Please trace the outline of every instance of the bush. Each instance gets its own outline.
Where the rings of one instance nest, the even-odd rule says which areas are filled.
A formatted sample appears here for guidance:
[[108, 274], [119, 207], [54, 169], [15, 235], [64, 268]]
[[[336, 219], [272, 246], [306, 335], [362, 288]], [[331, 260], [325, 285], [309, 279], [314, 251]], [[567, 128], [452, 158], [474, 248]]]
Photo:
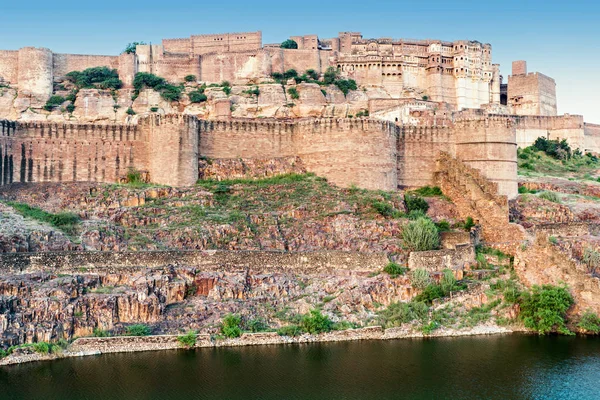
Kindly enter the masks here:
[[457, 282], [452, 271], [449, 269], [445, 269], [443, 272], [442, 278], [440, 280], [440, 286], [442, 290], [446, 295], [455, 289]]
[[280, 47], [284, 49], [298, 49], [298, 44], [294, 40], [288, 39], [281, 43]]
[[328, 68], [324, 74], [324, 83], [328, 85], [332, 84], [337, 80], [339, 75], [339, 71], [333, 67], [328, 67]]
[[422, 302], [413, 301], [409, 303], [392, 303], [384, 310], [379, 313], [380, 321], [381, 325], [386, 328], [398, 326], [417, 320], [418, 321], [423, 322], [427, 319], [429, 311], [428, 305]]
[[86, 69], [83, 71], [73, 71], [66, 74], [66, 78], [75, 85], [78, 89], [87, 88], [95, 88], [116, 90], [122, 88], [122, 82], [119, 78], [117, 70], [104, 67], [94, 67]]
[[150, 107], [150, 111], [153, 112], [158, 112], [159, 110], [159, 108], [157, 107]]
[[464, 225], [464, 229], [468, 232], [472, 231], [471, 230], [475, 225], [473, 218], [469, 216], [469, 217], [466, 218]]
[[565, 138], [561, 141], [555, 140], [550, 140], [543, 137], [538, 137], [533, 145], [534, 148], [547, 154], [547, 155], [556, 159], [564, 160], [570, 158], [572, 154], [571, 148]]
[[241, 317], [231, 314], [227, 314], [223, 319], [221, 326], [221, 332], [225, 337], [230, 338], [236, 338], [242, 335], [241, 325]]
[[94, 328], [93, 332], [93, 336], [96, 337], [110, 337], [110, 333], [108, 331], [97, 328]]
[[297, 71], [293, 69], [288, 69], [290, 70], [285, 71], [283, 75], [283, 78], [287, 80], [288, 79], [296, 78], [298, 77], [298, 73]]
[[429, 272], [424, 269], [419, 268], [412, 271], [410, 275], [411, 283], [412, 287], [416, 289], [424, 289], [433, 282], [430, 276]]
[[406, 249], [410, 251], [425, 251], [439, 249], [439, 232], [436, 226], [430, 219], [424, 218], [419, 218], [418, 220], [412, 221], [404, 227], [402, 234], [403, 242]]
[[407, 267], [400, 266], [399, 264], [393, 262], [389, 262], [384, 268], [384, 272], [388, 273], [389, 275], [393, 277], [397, 277], [399, 275], [403, 275], [408, 271]]
[[325, 315], [321, 314], [320, 310], [315, 309], [303, 316], [301, 323], [301, 328], [305, 331], [311, 334], [317, 334], [331, 331], [333, 327], [332, 321]]
[[291, 97], [293, 99], [299, 99], [300, 97], [298, 92], [296, 88], [293, 87], [288, 89], [288, 93]]
[[124, 50], [123, 53], [132, 54], [132, 53], [135, 54], [137, 45], [146, 45], [146, 43], [142, 41], [138, 42], [133, 42], [128, 44]]
[[75, 108], [76, 107], [72, 104], [70, 104], [66, 106], [66, 108], [67, 112], [72, 113], [74, 112]]
[[422, 213], [427, 213], [429, 206], [428, 204], [422, 197], [406, 193], [404, 196], [404, 200], [406, 208], [409, 213], [414, 210], [420, 210], [424, 212]]
[[398, 218], [402, 216], [402, 213], [398, 210], [388, 203], [379, 201], [374, 201], [371, 205], [379, 214], [385, 217], [387, 217]]
[[47, 111], [51, 111], [58, 106], [62, 105], [66, 100], [65, 98], [59, 95], [52, 95], [47, 101], [43, 108]]
[[574, 302], [572, 297], [566, 287], [546, 285], [541, 286], [533, 285], [531, 292], [522, 293], [519, 303], [521, 309], [520, 316], [526, 327], [535, 330], [541, 334], [556, 332], [564, 334], [570, 334], [565, 321], [566, 312]]
[[144, 324], [133, 324], [135, 325], [128, 326], [126, 329], [126, 335], [129, 336], [149, 336], [151, 333], [151, 328]]
[[338, 79], [333, 83], [345, 94], [343, 95], [347, 95], [350, 90], [357, 90], [357, 85], [355, 80], [351, 79], [346, 80], [342, 79]]
[[134, 115], [137, 113], [130, 107], [126, 110], [126, 114], [130, 115]]
[[441, 220], [435, 224], [440, 232], [445, 232], [450, 230], [450, 224], [449, 222], [445, 220]]
[[411, 192], [413, 193], [420, 196], [424, 197], [428, 197], [443, 196], [443, 194], [440, 188], [436, 186], [433, 187], [429, 186], [425, 186], [420, 188], [413, 191]]
[[135, 75], [133, 85], [136, 91], [134, 95], [136, 97], [142, 89], [147, 87], [158, 91], [163, 99], [170, 101], [178, 101], [183, 91], [183, 87], [169, 84], [166, 80], [151, 73], [140, 72]]
[[587, 310], [582, 316], [579, 321], [577, 327], [587, 333], [600, 334], [600, 318], [594, 313], [590, 310]]
[[429, 304], [436, 299], [445, 297], [446, 294], [440, 285], [435, 284], [431, 284], [426, 286], [424, 290], [418, 295], [413, 299], [416, 301], [423, 302]]
[[187, 334], [183, 335], [177, 337], [178, 342], [184, 347], [189, 348], [195, 347], [197, 334], [195, 331], [189, 331]]
[[315, 81], [319, 79], [319, 75], [316, 71], [312, 69], [308, 69], [306, 72], [306, 74], [310, 79], [315, 80]]
[[252, 96], [257, 96], [257, 98], [260, 94], [260, 90], [258, 87], [254, 87], [251, 89], [247, 89], [249, 90], [244, 91], [244, 93], [249, 95]]
[[267, 323], [262, 319], [260, 318], [256, 318], [258, 319], [253, 319], [247, 322], [247, 330], [254, 333], [268, 331], [269, 327]]
[[426, 214], [421, 210], [413, 210], [409, 212], [408, 217], [411, 220], [416, 220], [420, 218], [428, 218]]
[[201, 91], [197, 90], [189, 93], [188, 96], [191, 102], [194, 103], [199, 103], [207, 101], [207, 96]]
[[184, 77], [184, 81], [187, 82], [195, 82], [197, 79], [195, 75], [193, 75], [189, 74], [191, 75], [187, 75]]
[[600, 252], [597, 251], [590, 247], [586, 247], [583, 254], [583, 261], [587, 268], [588, 272], [594, 275], [599, 271], [600, 263]]
[[303, 333], [303, 331], [301, 327], [297, 325], [287, 325], [289, 326], [284, 326], [278, 329], [277, 332], [280, 336], [289, 336], [291, 337], [298, 336]]
[[545, 191], [541, 193], [537, 196], [545, 200], [555, 203], [560, 204], [561, 202], [560, 198], [557, 193], [549, 191]]

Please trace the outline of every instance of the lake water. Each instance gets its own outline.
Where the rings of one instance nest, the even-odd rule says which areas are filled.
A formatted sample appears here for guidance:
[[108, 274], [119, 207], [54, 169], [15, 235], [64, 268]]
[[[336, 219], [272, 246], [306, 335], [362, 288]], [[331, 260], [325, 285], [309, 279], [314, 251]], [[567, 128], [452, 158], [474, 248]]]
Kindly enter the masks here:
[[600, 399], [600, 338], [564, 337], [541, 337], [521, 335], [503, 336], [396, 340], [298, 345], [168, 351], [105, 355], [26, 364], [0, 368], [0, 399], [145, 399], [379, 399]]

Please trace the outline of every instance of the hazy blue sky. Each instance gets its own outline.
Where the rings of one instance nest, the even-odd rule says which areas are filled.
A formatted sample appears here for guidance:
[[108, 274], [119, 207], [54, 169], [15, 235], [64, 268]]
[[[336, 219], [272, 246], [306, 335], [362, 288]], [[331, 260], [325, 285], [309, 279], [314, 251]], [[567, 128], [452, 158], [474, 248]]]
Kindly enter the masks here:
[[556, 1], [552, 0], [459, 1], [439, 0], [412, 1], [372, 0], [363, 2], [330, 0], [275, 1], [219, 0], [187, 2], [146, 0], [61, 1], [57, 2], [30, 0], [4, 2], [0, 16], [0, 49], [15, 49], [25, 46], [47, 47], [56, 52], [94, 54], [117, 54], [131, 41], [159, 42], [163, 38], [187, 37], [192, 34], [263, 30], [263, 43], [281, 42], [292, 34], [316, 34], [324, 38], [337, 36], [338, 31], [361, 31], [365, 37], [428, 38], [447, 40], [468, 39], [491, 43], [493, 47], [493, 61], [500, 64], [505, 80], [510, 73], [511, 60], [527, 59], [529, 71], [539, 71], [556, 79], [559, 113], [583, 114], [588, 122], [600, 122], [600, 2], [591, 0]]

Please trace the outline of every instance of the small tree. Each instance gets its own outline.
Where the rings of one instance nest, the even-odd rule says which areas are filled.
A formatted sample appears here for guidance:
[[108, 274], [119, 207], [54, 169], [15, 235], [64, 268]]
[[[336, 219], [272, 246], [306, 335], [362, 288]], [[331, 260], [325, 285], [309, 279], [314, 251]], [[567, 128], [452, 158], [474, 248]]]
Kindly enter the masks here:
[[296, 41], [289, 39], [288, 39], [283, 42], [282, 42], [280, 47], [284, 49], [298, 49], [298, 45]]
[[186, 76], [185, 75], [184, 80], [186, 82], [195, 82], [196, 80], [196, 76], [191, 74]]
[[136, 52], [136, 47], [139, 45], [146, 45], [146, 43], [142, 41], [138, 42], [133, 42], [128, 44], [124, 50], [123, 53], [130, 54], [135, 54]]
[[221, 333], [225, 336], [229, 338], [236, 338], [242, 335], [241, 325], [241, 317], [237, 315], [227, 314], [223, 319], [221, 326]]

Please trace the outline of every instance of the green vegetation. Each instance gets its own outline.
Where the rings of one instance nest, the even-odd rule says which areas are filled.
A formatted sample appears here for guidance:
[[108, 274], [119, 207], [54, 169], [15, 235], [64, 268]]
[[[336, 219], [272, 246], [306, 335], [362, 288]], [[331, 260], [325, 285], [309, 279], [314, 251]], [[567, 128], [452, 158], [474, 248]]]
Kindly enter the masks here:
[[442, 220], [436, 223], [435, 224], [440, 232], [450, 231], [450, 224], [449, 222], [445, 220]]
[[180, 98], [183, 91], [183, 85], [178, 85], [178, 86], [170, 84], [164, 79], [153, 74], [144, 72], [140, 72], [135, 75], [133, 85], [135, 89], [134, 97], [137, 98], [139, 92], [145, 88], [150, 88], [159, 92], [162, 98], [168, 101], [178, 101]]
[[65, 107], [66, 111], [72, 114], [74, 112], [75, 108], [76, 107], [72, 104], [70, 104]]
[[559, 242], [558, 241], [557, 237], [553, 236], [549, 236], [548, 239], [549, 243], [555, 245]]
[[356, 82], [352, 79], [341, 79], [339, 75], [339, 70], [338, 70], [330, 66], [326, 71], [324, 75], [324, 84], [329, 85], [333, 84], [333, 85], [337, 86], [346, 96], [350, 90], [357, 90], [357, 86]]
[[331, 331], [333, 328], [333, 322], [326, 316], [322, 314], [320, 310], [314, 309], [303, 316], [300, 326], [306, 332], [312, 334], [317, 334]]
[[242, 335], [241, 323], [241, 317], [237, 315], [231, 314], [227, 314], [223, 319], [221, 325], [221, 332], [225, 337], [230, 338], [236, 338]]
[[416, 296], [414, 300], [429, 304], [436, 299], [446, 297], [453, 291], [465, 290], [463, 289], [467, 288], [463, 285], [459, 285], [456, 280], [452, 271], [448, 269], [445, 269], [439, 284], [431, 283], [426, 286], [420, 294]]
[[130, 107], [126, 110], [126, 114], [130, 115], [134, 115], [137, 113]]
[[301, 327], [297, 325], [288, 325], [282, 327], [277, 330], [277, 333], [281, 336], [288, 336], [292, 337], [302, 335], [300, 334], [304, 333]]
[[64, 349], [69, 344], [61, 339], [58, 343], [39, 342], [31, 343], [26, 343], [9, 347], [7, 350], [0, 349], [0, 359], [5, 357], [11, 354], [16, 350], [20, 349], [31, 348], [36, 352], [42, 354], [46, 354], [57, 353]]
[[69, 212], [64, 212], [53, 214], [39, 208], [30, 206], [27, 204], [10, 201], [4, 203], [11, 207], [20, 214], [25, 217], [37, 220], [51, 225], [59, 229], [68, 234], [74, 234], [81, 219], [77, 215]]
[[260, 89], [257, 87], [259, 86], [256, 86], [254, 87], [243, 92], [243, 93], [247, 94], [251, 96], [257, 96], [257, 98], [260, 94]]
[[404, 200], [406, 208], [408, 213], [415, 210], [420, 210], [426, 214], [429, 208], [428, 204], [422, 197], [418, 196], [408, 193], [404, 194]]
[[124, 50], [123, 53], [130, 54], [135, 54], [136, 52], [136, 46], [139, 45], [146, 45], [146, 43], [142, 41], [138, 42], [133, 42], [128, 44]]
[[423, 302], [413, 301], [414, 302], [404, 303], [399, 302], [390, 304], [387, 308], [379, 313], [379, 323], [385, 328], [402, 326], [400, 325], [416, 321], [422, 322], [426, 321], [429, 315], [429, 306]]
[[288, 88], [288, 93], [293, 100], [301, 98], [296, 88], [294, 87]]
[[565, 319], [566, 313], [569, 308], [574, 302], [573, 298], [565, 286], [542, 285], [544, 286], [533, 285], [531, 292], [523, 292], [518, 300], [521, 308], [520, 317], [523, 321], [526, 327], [535, 330], [541, 334], [546, 334], [552, 332], [557, 332], [563, 334], [571, 334], [566, 325]]
[[367, 110], [362, 110], [358, 112], [357, 112], [356, 116], [357, 118], [368, 117], [369, 115], [369, 111]]
[[197, 79], [198, 78], [194, 75], [189, 74], [191, 75], [187, 75], [184, 77], [184, 81], [189, 83], [190, 82], [195, 82]]
[[405, 215], [402, 212], [398, 210], [392, 205], [386, 202], [380, 201], [373, 201], [372, 206], [379, 214], [385, 217], [395, 218], [399, 218]]
[[124, 333], [128, 336], [148, 336], [152, 333], [151, 328], [144, 324], [133, 324], [135, 325], [131, 325], [126, 328], [126, 333]]
[[255, 318], [257, 319], [252, 319], [246, 322], [246, 330], [247, 330], [253, 333], [264, 332], [269, 330], [269, 326], [268, 325], [264, 320], [260, 318]]
[[600, 319], [597, 314], [590, 310], [587, 310], [581, 317], [577, 325], [577, 327], [587, 333], [596, 334], [600, 334]]
[[412, 287], [419, 289], [424, 289], [432, 283], [432, 280], [430, 276], [429, 272], [424, 269], [419, 268], [412, 271], [410, 275], [411, 283]]
[[[583, 154], [578, 150], [572, 151], [568, 144], [564, 141], [548, 140], [544, 138], [538, 138], [533, 146], [528, 147], [524, 149], [518, 149], [518, 160], [519, 174], [528, 176], [545, 175], [553, 176], [595, 180], [594, 176], [600, 167], [600, 160], [595, 156], [590, 153]], [[522, 193], [527, 193], [526, 189], [519, 189], [525, 191]]]
[[443, 194], [440, 188], [436, 186], [424, 186], [422, 187], [412, 191], [413, 194], [423, 197], [432, 197], [443, 196]]
[[545, 200], [555, 203], [560, 204], [561, 202], [560, 198], [557, 193], [550, 191], [544, 191], [537, 195], [539, 197]]
[[51, 111], [57, 107], [61, 105], [66, 101], [65, 98], [59, 95], [52, 95], [47, 101], [43, 108], [47, 111]]
[[66, 78], [75, 85], [77, 89], [90, 88], [95, 88], [109, 90], [116, 90], [121, 88], [123, 84], [119, 77], [117, 70], [104, 67], [95, 67], [86, 69], [83, 71], [73, 71], [66, 74]]
[[280, 47], [284, 49], [298, 49], [298, 44], [294, 40], [288, 39], [281, 43]]
[[465, 231], [470, 232], [471, 230], [475, 225], [475, 223], [472, 217], [468, 216], [466, 219], [463, 226], [465, 230]]
[[159, 108], [157, 107], [150, 107], [150, 111], [153, 112], [158, 112], [159, 110]]
[[93, 332], [93, 336], [96, 337], [109, 337], [111, 336], [109, 332], [108, 331], [97, 328], [94, 328]]
[[189, 100], [193, 103], [199, 103], [207, 101], [207, 97], [205, 93], [204, 94], [204, 89], [203, 87], [188, 93]]
[[190, 330], [187, 334], [178, 336], [177, 339], [180, 345], [186, 348], [191, 348], [195, 346], [196, 342], [197, 332], [195, 331]]
[[408, 268], [406, 267], [401, 266], [398, 264], [394, 262], [389, 262], [384, 268], [384, 272], [388, 273], [392, 278], [394, 278], [400, 275], [404, 275], [408, 270]]
[[440, 244], [439, 236], [439, 232], [435, 224], [429, 218], [419, 218], [418, 220], [412, 221], [403, 228], [402, 235], [403, 243], [405, 248], [410, 251], [425, 251], [438, 249]]
[[588, 273], [593, 275], [597, 275], [600, 271], [600, 253], [594, 249], [590, 247], [586, 247], [584, 250], [582, 260], [585, 265], [586, 265]]

